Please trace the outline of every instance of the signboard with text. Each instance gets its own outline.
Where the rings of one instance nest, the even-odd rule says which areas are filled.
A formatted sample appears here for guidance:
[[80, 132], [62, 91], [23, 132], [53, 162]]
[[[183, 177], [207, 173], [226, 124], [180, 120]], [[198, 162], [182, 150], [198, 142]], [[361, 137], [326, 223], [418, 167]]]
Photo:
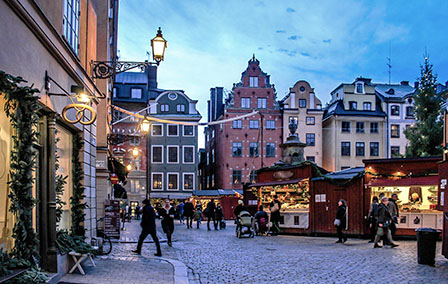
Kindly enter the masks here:
[[120, 201], [118, 200], [105, 200], [104, 203], [105, 206], [104, 231], [110, 238], [114, 238], [119, 239], [120, 237]]

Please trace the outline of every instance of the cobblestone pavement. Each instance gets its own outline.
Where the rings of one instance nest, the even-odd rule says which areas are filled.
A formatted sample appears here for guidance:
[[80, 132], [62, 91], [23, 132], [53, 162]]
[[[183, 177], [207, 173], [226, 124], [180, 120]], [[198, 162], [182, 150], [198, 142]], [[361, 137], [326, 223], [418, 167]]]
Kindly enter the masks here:
[[[346, 244], [335, 244], [335, 238], [292, 236], [265, 236], [252, 238], [236, 239], [234, 231], [234, 225], [229, 222], [227, 229], [222, 231], [207, 231], [204, 223], [199, 230], [195, 229], [187, 230], [185, 225], [176, 224], [173, 247], [168, 247], [166, 243], [162, 243], [162, 251], [165, 257], [179, 260], [185, 263], [189, 269], [189, 283], [347, 283], [435, 283], [439, 284], [448, 283], [448, 260], [440, 255], [440, 243], [438, 243], [436, 262], [436, 267], [417, 264], [416, 253], [416, 241], [399, 241], [400, 247], [393, 249], [389, 248], [373, 249], [373, 244], [368, 244], [366, 240], [354, 239], [349, 239]], [[134, 249], [136, 244], [128, 243], [124, 243], [114, 246], [114, 254], [121, 255], [130, 255], [130, 250]], [[138, 222], [134, 221], [128, 225], [128, 239], [135, 231], [135, 241], [139, 233]], [[144, 244], [143, 255], [152, 255], [155, 250], [153, 243]]]

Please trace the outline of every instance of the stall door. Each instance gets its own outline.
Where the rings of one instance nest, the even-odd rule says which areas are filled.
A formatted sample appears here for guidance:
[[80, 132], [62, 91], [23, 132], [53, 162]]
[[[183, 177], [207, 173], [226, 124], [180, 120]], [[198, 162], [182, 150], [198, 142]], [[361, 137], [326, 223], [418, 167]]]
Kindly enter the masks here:
[[321, 185], [315, 186], [314, 193], [314, 210], [313, 214], [314, 226], [314, 233], [336, 233], [336, 229], [334, 226], [334, 220], [336, 216], [336, 213], [338, 206], [337, 204], [340, 199], [346, 200], [346, 190], [342, 188], [334, 188], [333, 185], [326, 183], [322, 183]]

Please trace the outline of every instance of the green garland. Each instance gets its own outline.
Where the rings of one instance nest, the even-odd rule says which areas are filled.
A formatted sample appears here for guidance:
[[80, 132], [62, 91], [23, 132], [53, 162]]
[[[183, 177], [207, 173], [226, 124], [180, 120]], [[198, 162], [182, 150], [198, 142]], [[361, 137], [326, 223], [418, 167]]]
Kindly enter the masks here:
[[74, 251], [81, 254], [92, 253], [96, 254], [98, 252], [93, 247], [86, 243], [83, 236], [79, 236], [71, 234], [66, 230], [61, 230], [57, 232], [56, 244], [60, 252], [64, 254]]
[[80, 135], [74, 135], [73, 144], [72, 164], [73, 166], [72, 176], [73, 186], [73, 194], [71, 198], [70, 197], [72, 223], [71, 234], [84, 237], [85, 233], [84, 223], [85, 217], [84, 211], [87, 207], [87, 204], [83, 201], [85, 197], [84, 192], [84, 187], [82, 183], [84, 177], [84, 173], [82, 164], [79, 158], [79, 154], [83, 148], [84, 143]]
[[35, 263], [34, 259], [39, 257], [37, 235], [32, 226], [32, 211], [36, 203], [32, 195], [34, 181], [33, 174], [36, 162], [36, 156], [33, 150], [33, 144], [38, 144], [38, 134], [37, 129], [39, 118], [38, 114], [39, 106], [38, 102], [39, 98], [35, 95], [40, 90], [27, 86], [20, 86], [20, 84], [27, 82], [20, 77], [14, 77], [0, 70], [0, 92], [6, 98], [5, 112], [11, 123], [15, 131], [13, 137], [13, 150], [11, 151], [10, 168], [11, 179], [9, 183], [11, 191], [9, 195], [11, 202], [10, 211], [14, 214], [16, 222], [15, 222], [12, 235], [15, 240], [14, 247], [12, 251], [13, 256], [17, 258], [26, 260], [33, 264]]

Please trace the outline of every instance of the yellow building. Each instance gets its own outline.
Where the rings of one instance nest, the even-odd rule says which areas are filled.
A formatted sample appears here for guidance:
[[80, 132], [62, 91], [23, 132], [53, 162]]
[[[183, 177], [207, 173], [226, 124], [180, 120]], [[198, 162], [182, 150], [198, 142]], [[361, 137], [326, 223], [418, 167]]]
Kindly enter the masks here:
[[383, 111], [375, 93], [375, 86], [371, 83], [371, 79], [361, 78], [356, 79], [352, 84], [342, 84], [331, 92], [331, 100], [329, 104], [325, 109], [322, 123], [323, 131], [323, 167], [330, 171], [334, 171], [352, 167], [363, 166], [362, 160], [368, 158], [382, 158], [386, 157], [385, 145], [386, 137], [385, 125], [386, 121], [386, 115]]
[[283, 142], [285, 142], [290, 133], [288, 126], [291, 120], [295, 120], [298, 126], [297, 133], [301, 142], [307, 143], [307, 146], [304, 150], [304, 159], [315, 162], [317, 165], [322, 166], [323, 151], [322, 150], [322, 119], [324, 111], [323, 111], [321, 102], [315, 95], [314, 90], [308, 82], [302, 80], [297, 82], [296, 82], [287, 95], [281, 102], [283, 106]]

